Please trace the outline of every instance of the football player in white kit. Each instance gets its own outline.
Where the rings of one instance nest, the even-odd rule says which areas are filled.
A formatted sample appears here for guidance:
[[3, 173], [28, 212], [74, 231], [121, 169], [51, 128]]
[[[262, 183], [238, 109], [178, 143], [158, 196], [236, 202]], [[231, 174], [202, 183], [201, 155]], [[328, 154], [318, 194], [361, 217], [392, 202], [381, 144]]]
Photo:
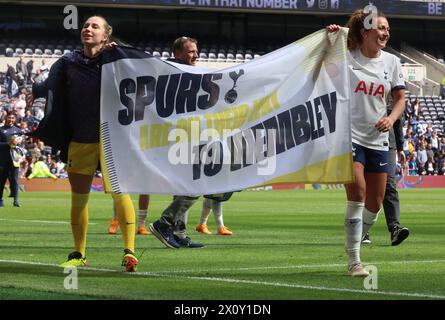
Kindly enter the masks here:
[[[395, 56], [381, 50], [386, 46], [390, 36], [388, 21], [381, 12], [377, 14], [376, 24], [372, 27], [366, 28], [365, 20], [367, 16], [361, 8], [352, 14], [348, 23], [348, 38], [349, 64], [351, 91], [351, 117], [354, 182], [346, 185], [347, 205], [345, 219], [345, 233], [346, 251], [349, 257], [348, 272], [353, 277], [365, 277], [369, 275], [360, 261], [360, 243], [362, 238], [376, 221], [381, 208], [384, 196], [388, 169], [388, 131], [402, 114], [405, 108], [405, 85], [399, 59]], [[389, 116], [387, 114], [387, 103], [389, 95], [393, 96], [394, 106]], [[335, 32], [341, 29], [339, 25], [328, 25], [328, 32]]]

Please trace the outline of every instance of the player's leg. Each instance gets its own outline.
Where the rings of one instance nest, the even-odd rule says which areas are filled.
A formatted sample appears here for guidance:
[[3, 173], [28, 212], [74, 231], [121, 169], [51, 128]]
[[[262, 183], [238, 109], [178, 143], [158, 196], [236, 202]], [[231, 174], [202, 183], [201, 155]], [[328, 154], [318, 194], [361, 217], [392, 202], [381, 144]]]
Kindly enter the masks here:
[[353, 183], [345, 184], [345, 188], [347, 197], [347, 204], [344, 222], [345, 238], [345, 249], [348, 256], [348, 271], [351, 276], [367, 276], [368, 274], [361, 263], [360, 254], [360, 245], [362, 234], [362, 215], [364, 206], [366, 191], [366, 186], [364, 176], [364, 168], [366, 161], [363, 148], [359, 145], [353, 144], [353, 170], [355, 179]]
[[394, 246], [399, 244], [405, 240], [409, 236], [409, 232], [408, 228], [401, 227], [400, 222], [400, 212], [399, 197], [397, 189], [396, 168], [397, 164], [396, 157], [396, 149], [393, 148], [389, 150], [388, 169], [388, 174], [384, 199], [383, 204], [386, 221], [388, 229], [391, 234], [391, 242]]
[[234, 233], [228, 229], [224, 224], [223, 219], [223, 215], [222, 202], [216, 200], [212, 200], [212, 209], [214, 214], [215, 222], [217, 226], [217, 231], [218, 235], [226, 235], [230, 236]]
[[108, 233], [111, 234], [117, 234], [117, 233], [119, 226], [119, 222], [116, 208], [114, 202], [113, 203], [113, 215], [112, 219], [108, 228]]
[[203, 244], [193, 243], [186, 233], [186, 227], [185, 222], [187, 219], [187, 212], [199, 197], [178, 196], [174, 196], [171, 203], [163, 212], [160, 219], [151, 224], [150, 225], [150, 231], [165, 245], [170, 248], [181, 248], [179, 247], [196, 248], [203, 247]]
[[70, 254], [67, 261], [61, 265], [62, 267], [69, 266], [77, 266], [86, 265], [86, 261], [85, 257], [86, 251], [86, 244], [88, 224], [88, 201], [94, 173], [97, 167], [99, 160], [99, 143], [84, 144], [84, 143], [71, 142], [68, 149], [68, 176], [71, 188], [71, 226], [73, 235], [75, 251]]
[[148, 216], [148, 211], [150, 196], [141, 194], [140, 196], [139, 194], [138, 205], [138, 227], [137, 232], [138, 234], [147, 235], [150, 233], [147, 229], [145, 225], [147, 216]]
[[7, 171], [5, 166], [1, 166], [0, 164], [0, 207], [2, 207], [4, 206], [3, 197], [4, 190], [6, 182], [8, 175]]
[[199, 224], [195, 227], [196, 231], [209, 235], [211, 234], [211, 233], [208, 228], [207, 224], [209, 215], [212, 208], [212, 204], [213, 200], [204, 197], [203, 202]]
[[16, 208], [20, 206], [18, 201], [19, 189], [19, 180], [18, 182], [19, 168], [17, 167], [12, 167], [9, 172], [9, 176], [10, 186], [11, 195], [13, 198], [13, 204]]
[[379, 151], [368, 149], [366, 149], [367, 164], [365, 168], [366, 196], [365, 207], [363, 211], [363, 220], [362, 237], [365, 236], [376, 222], [381, 209], [385, 193], [387, 178], [387, 173], [389, 168], [388, 159], [388, 151]]
[[171, 213], [173, 214], [173, 220], [174, 232], [173, 232], [175, 240], [179, 243], [181, 247], [190, 248], [200, 248], [204, 246], [203, 244], [193, 242], [188, 235], [186, 230], [186, 226], [188, 218], [188, 214], [189, 210], [194, 204], [198, 199], [200, 197], [179, 196], [175, 196], [174, 203], [174, 209]]
[[93, 177], [92, 175], [87, 175], [70, 172], [68, 172], [68, 176], [71, 187], [71, 226], [74, 243], [74, 252], [70, 253], [66, 262], [61, 264], [61, 267], [74, 266], [84, 266], [87, 264], [86, 259], [86, 246], [88, 223], [88, 199]]
[[128, 194], [118, 194], [112, 193], [112, 196], [114, 203], [118, 215], [119, 225], [122, 232], [122, 236], [124, 247], [124, 256], [122, 264], [128, 272], [132, 272], [136, 271], [137, 267], [138, 261], [134, 253], [135, 251], [135, 212], [133, 204], [131, 198]]
[[385, 191], [386, 187], [386, 183], [387, 173], [365, 173], [366, 187], [366, 196], [365, 207], [363, 211], [363, 221], [362, 236], [365, 236], [376, 222], [382, 206]]

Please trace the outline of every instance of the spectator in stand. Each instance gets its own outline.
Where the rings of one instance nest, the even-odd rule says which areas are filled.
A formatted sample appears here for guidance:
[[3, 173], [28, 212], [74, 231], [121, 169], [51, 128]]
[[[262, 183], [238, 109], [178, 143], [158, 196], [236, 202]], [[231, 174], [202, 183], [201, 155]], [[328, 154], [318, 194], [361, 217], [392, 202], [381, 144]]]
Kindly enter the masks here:
[[426, 133], [427, 129], [427, 123], [423, 122], [421, 123], [419, 123], [417, 128], [417, 132], [414, 132], [414, 134], [423, 135]]
[[417, 153], [417, 160], [419, 167], [424, 167], [424, 165], [428, 159], [428, 156], [424, 146], [424, 142], [420, 142], [418, 146]]
[[25, 116], [26, 102], [26, 89], [22, 89], [20, 94], [19, 94], [18, 98], [15, 103], [14, 106], [16, 110], [17, 116], [20, 120]]
[[415, 154], [417, 158], [417, 153], [415, 145], [415, 141], [414, 143], [413, 138], [409, 138], [408, 141], [408, 154]]
[[425, 169], [426, 175], [434, 175], [438, 173], [435, 170], [435, 163], [433, 158], [432, 157], [428, 157], [428, 159], [425, 165]]
[[6, 78], [7, 86], [7, 94], [9, 98], [13, 97], [14, 95], [14, 90], [17, 85], [17, 79], [15, 70], [11, 65], [7, 64]]
[[35, 78], [34, 81], [35, 83], [39, 83], [44, 81], [48, 78], [49, 74], [49, 68], [46, 66], [42, 66], [38, 71], [38, 73]]
[[34, 62], [31, 58], [26, 64], [27, 73], [28, 75], [27, 79], [27, 83], [31, 83], [32, 75], [34, 67], [33, 64]]
[[431, 142], [427, 142], [426, 147], [426, 153], [428, 158], [432, 158], [433, 160], [434, 156], [434, 152], [435, 153], [432, 149], [432, 144]]
[[55, 174], [57, 172], [56, 165], [56, 164], [52, 157], [51, 153], [46, 153], [45, 151], [45, 163], [49, 169], [51, 173]]
[[440, 142], [439, 149], [445, 151], [445, 135], [441, 137]]
[[66, 164], [62, 162], [60, 158], [58, 157], [56, 161], [56, 174], [58, 177], [59, 178], [67, 178], [68, 176], [66, 170]]
[[430, 139], [432, 135], [433, 130], [434, 131], [432, 122], [428, 122], [425, 134], [424, 135], [426, 139]]
[[19, 127], [24, 135], [29, 132], [29, 130], [27, 122], [23, 121], [21, 123], [20, 121]]
[[409, 159], [408, 166], [408, 174], [411, 175], [417, 175], [418, 173], [418, 164], [416, 159], [416, 155], [412, 154], [411, 154]]
[[33, 163], [37, 162], [40, 157], [42, 154], [37, 142], [34, 142], [30, 147], [30, 149], [28, 150]]
[[418, 127], [418, 123], [417, 116], [413, 115], [412, 115], [409, 120], [409, 124], [411, 124], [414, 132], [417, 132]]
[[430, 140], [429, 140], [431, 144], [431, 147], [434, 153], [435, 152], [439, 149], [439, 137], [437, 135], [437, 131], [435, 130], [433, 130]]
[[25, 82], [28, 77], [28, 73], [27, 70], [26, 63], [24, 62], [22, 57], [21, 56], [16, 64], [16, 73], [20, 74], [23, 78]]
[[23, 179], [27, 177], [27, 175], [29, 167], [28, 168], [29, 164], [28, 161], [25, 160], [20, 163], [19, 172], [19, 179]]
[[435, 170], [436, 174], [439, 174], [442, 167], [442, 163], [444, 158], [445, 153], [444, 151], [439, 149], [435, 154], [434, 160], [435, 166]]
[[418, 98], [416, 98], [413, 103], [411, 108], [414, 116], [419, 117], [419, 116], [422, 112], [422, 108], [421, 106]]
[[34, 177], [39, 178], [51, 178], [55, 180], [57, 179], [57, 176], [56, 176], [50, 172], [50, 170], [45, 162], [46, 159], [45, 156], [41, 156], [38, 160], [34, 165], [32, 171], [32, 172], [27, 178], [30, 180], [34, 178]]
[[26, 122], [28, 127], [28, 128], [32, 127], [35, 122], [39, 122], [32, 116], [32, 113], [30, 109], [28, 109], [25, 111], [25, 115], [22, 119], [22, 122]]
[[47, 62], [43, 59], [42, 58], [42, 63], [40, 69], [39, 68], [40, 72], [45, 72], [45, 71], [49, 72], [50, 68], [46, 63]]
[[411, 124], [408, 124], [406, 128], [405, 130], [404, 128], [404, 141], [406, 141], [409, 137], [410, 139], [413, 133], [413, 128]]
[[441, 162], [441, 166], [439, 170], [438, 174], [443, 175], [445, 175], [445, 158], [443, 157]]
[[442, 81], [440, 85], [440, 93], [441, 99], [445, 99], [445, 75], [442, 79]]

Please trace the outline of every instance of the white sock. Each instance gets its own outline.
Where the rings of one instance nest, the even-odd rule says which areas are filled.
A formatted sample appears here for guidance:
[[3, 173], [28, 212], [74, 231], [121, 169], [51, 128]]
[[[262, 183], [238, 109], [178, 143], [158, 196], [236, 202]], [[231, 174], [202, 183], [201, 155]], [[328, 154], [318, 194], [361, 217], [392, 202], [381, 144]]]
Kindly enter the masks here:
[[188, 224], [189, 210], [187, 210], [184, 215], [184, 222], [186, 226]]
[[212, 208], [213, 210], [215, 221], [217, 228], [223, 227], [224, 226], [222, 208], [222, 203], [219, 201], [217, 201], [213, 200]]
[[359, 202], [347, 201], [347, 205], [345, 219], [344, 223], [345, 229], [346, 251], [348, 255], [349, 259], [348, 265], [351, 266], [360, 263], [360, 249], [362, 230], [362, 217], [364, 206], [364, 202]]
[[362, 238], [368, 233], [371, 228], [375, 223], [377, 221], [380, 210], [376, 213], [374, 213], [364, 208], [363, 211], [362, 219], [363, 223], [362, 232]]
[[207, 198], [204, 198], [201, 214], [200, 220], [200, 224], [205, 224], [206, 226], [208, 219], [209, 215], [212, 208], [212, 200]]
[[149, 211], [140, 209], [138, 211], [138, 227], [145, 226], [145, 222]]
[[115, 206], [113, 201], [113, 219], [118, 219], [117, 216], [117, 211]]

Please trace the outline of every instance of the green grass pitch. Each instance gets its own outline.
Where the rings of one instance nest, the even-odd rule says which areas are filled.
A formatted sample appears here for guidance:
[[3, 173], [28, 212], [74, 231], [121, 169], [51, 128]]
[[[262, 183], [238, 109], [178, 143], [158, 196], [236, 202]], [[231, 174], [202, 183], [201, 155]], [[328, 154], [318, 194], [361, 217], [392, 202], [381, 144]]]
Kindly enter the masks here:
[[[293, 191], [247, 191], [236, 193], [223, 207], [225, 224], [236, 233], [233, 237], [199, 234], [194, 230], [199, 218], [202, 199], [197, 202], [190, 212], [188, 227], [191, 238], [206, 245], [204, 249], [168, 249], [152, 235], [136, 237], [137, 256], [144, 251], [137, 274], [125, 274], [120, 266], [123, 251], [121, 236], [107, 235], [107, 229], [112, 210], [111, 196], [100, 193], [92, 193], [90, 199], [90, 222], [87, 246], [87, 257], [90, 268], [78, 270], [78, 289], [68, 291], [64, 286], [66, 274], [56, 265], [64, 261], [73, 248], [69, 219], [70, 193], [20, 193], [21, 208], [13, 208], [11, 198], [5, 198], [5, 207], [0, 208], [0, 299], [141, 299], [158, 300], [169, 299], [213, 300], [362, 299], [445, 299], [445, 193], [443, 189], [400, 189], [402, 224], [410, 228], [411, 236], [398, 247], [391, 247], [383, 213], [371, 233], [372, 245], [362, 247], [362, 261], [377, 268], [377, 289], [365, 289], [364, 280], [349, 277], [346, 273], [343, 227], [345, 196], [343, 190]], [[172, 197], [154, 195], [151, 199], [148, 222], [155, 221]], [[209, 218], [209, 228], [216, 233], [212, 214]], [[132, 196], [136, 206], [138, 197]]]

